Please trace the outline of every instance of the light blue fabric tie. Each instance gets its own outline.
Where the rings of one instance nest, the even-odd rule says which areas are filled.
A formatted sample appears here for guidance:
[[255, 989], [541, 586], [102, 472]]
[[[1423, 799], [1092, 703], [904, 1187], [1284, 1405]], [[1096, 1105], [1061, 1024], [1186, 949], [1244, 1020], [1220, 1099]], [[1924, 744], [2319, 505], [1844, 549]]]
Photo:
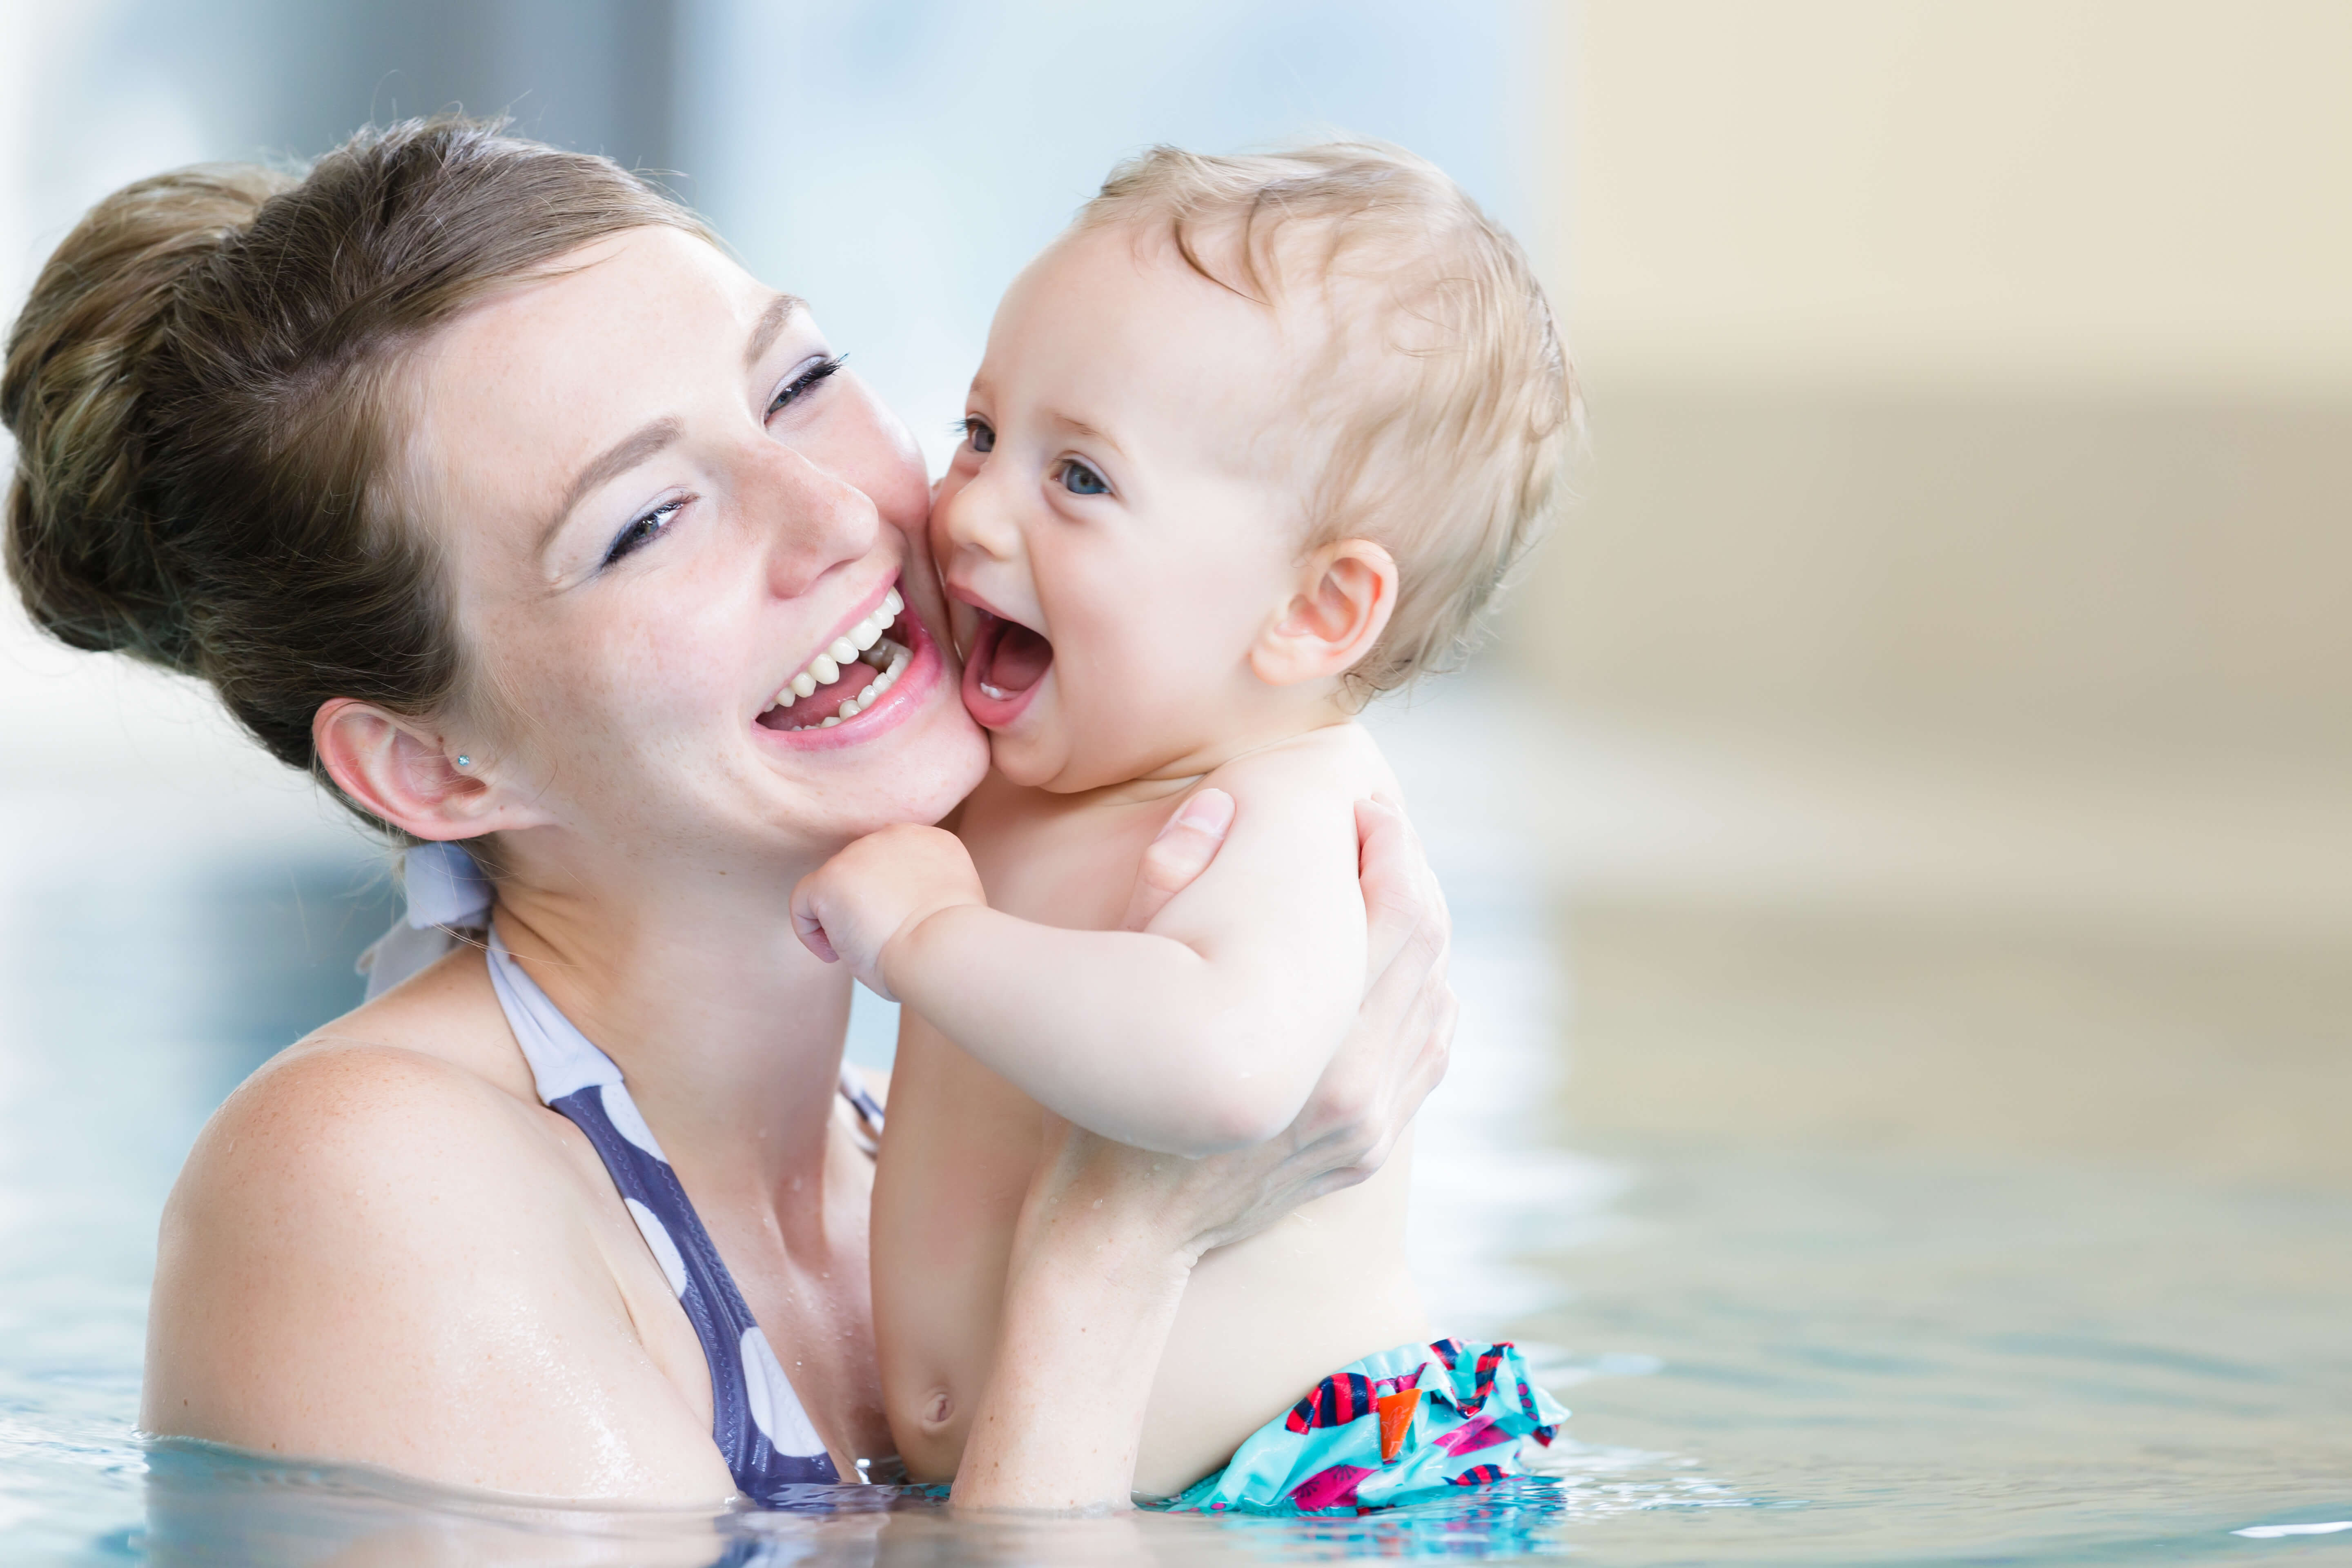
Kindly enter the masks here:
[[355, 967], [367, 977], [365, 996], [372, 1000], [438, 960], [458, 944], [457, 931], [486, 927], [495, 890], [473, 857], [460, 843], [439, 842], [418, 845], [404, 853], [402, 876], [406, 901], [405, 915], [361, 955]]

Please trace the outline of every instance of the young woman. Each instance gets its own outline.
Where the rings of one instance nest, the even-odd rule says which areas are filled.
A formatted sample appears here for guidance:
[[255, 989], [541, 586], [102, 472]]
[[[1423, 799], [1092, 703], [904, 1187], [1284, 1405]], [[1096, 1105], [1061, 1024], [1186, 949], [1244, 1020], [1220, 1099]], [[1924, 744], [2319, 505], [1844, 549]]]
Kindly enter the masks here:
[[[981, 777], [985, 742], [963, 710], [922, 539], [928, 488], [913, 443], [834, 354], [804, 304], [751, 279], [688, 214], [610, 164], [450, 118], [363, 133], [298, 180], [242, 168], [187, 171], [131, 185], [100, 205], [51, 258], [11, 336], [0, 407], [20, 449], [6, 510], [7, 565], [35, 621], [77, 647], [121, 650], [205, 679], [258, 741], [413, 843], [467, 842], [491, 870], [488, 889], [442, 911], [484, 936], [278, 1057], [230, 1099], [198, 1141], [163, 1218], [142, 1420], [148, 1429], [535, 1496], [693, 1502], [856, 1474], [890, 1454], [870, 1334], [866, 1236], [877, 1106], [840, 1072], [849, 982], [793, 939], [786, 896], [799, 876], [877, 826], [940, 819]], [[1199, 1162], [1144, 1154], [1068, 1131], [1028, 1193], [997, 1362], [956, 1487], [960, 1502], [1049, 1507], [1124, 1503], [1150, 1373], [1194, 1259], [1372, 1168], [1441, 1071], [1451, 1024], [1442, 906], [1394, 816], [1360, 807], [1374, 954], [1356, 1037], [1297, 1124], [1263, 1148]], [[1177, 834], [1146, 872], [1145, 903], [1214, 852]], [[830, 727], [777, 700], [812, 671], [821, 704], [862, 703]]]

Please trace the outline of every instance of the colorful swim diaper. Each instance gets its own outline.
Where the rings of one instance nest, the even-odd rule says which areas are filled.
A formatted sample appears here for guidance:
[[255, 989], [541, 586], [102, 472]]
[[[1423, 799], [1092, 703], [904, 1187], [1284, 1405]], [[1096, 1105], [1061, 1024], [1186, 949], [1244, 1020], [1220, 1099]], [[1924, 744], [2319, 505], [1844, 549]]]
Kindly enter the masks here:
[[1517, 1351], [1509, 1343], [1475, 1344], [1451, 1339], [1402, 1347], [1360, 1360], [1324, 1380], [1284, 1417], [1268, 1423], [1244, 1441], [1225, 1468], [1164, 1505], [1171, 1510], [1274, 1513], [1355, 1513], [1444, 1494], [1448, 1489], [1481, 1486], [1520, 1472], [1524, 1439], [1549, 1446], [1569, 1412], [1531, 1383]]

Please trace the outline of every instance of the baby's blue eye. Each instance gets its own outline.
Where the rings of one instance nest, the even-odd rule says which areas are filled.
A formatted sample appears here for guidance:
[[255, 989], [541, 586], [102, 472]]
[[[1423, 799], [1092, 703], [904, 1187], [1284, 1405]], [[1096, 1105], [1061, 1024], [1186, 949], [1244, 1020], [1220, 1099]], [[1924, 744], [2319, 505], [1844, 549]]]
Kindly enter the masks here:
[[1108, 485], [1094, 469], [1072, 458], [1063, 464], [1060, 478], [1064, 488], [1071, 493], [1083, 496], [1097, 496], [1108, 494]]
[[960, 423], [960, 430], [976, 453], [984, 455], [992, 451], [994, 441], [994, 431], [982, 419], [968, 417]]

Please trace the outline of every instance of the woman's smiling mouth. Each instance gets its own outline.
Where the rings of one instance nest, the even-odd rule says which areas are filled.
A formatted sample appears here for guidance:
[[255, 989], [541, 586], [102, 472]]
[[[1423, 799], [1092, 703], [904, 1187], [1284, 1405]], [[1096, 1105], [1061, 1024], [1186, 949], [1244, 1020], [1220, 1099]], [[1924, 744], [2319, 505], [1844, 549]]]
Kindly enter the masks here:
[[865, 616], [839, 634], [779, 688], [755, 720], [755, 727], [774, 738], [789, 737], [794, 747], [849, 742], [889, 727], [935, 682], [942, 662], [936, 644], [893, 584]]
[[787, 731], [835, 726], [871, 706], [908, 669], [914, 651], [907, 643], [883, 637], [905, 608], [904, 599], [894, 586], [878, 605], [832, 642], [779, 689], [758, 720], [763, 726]]

